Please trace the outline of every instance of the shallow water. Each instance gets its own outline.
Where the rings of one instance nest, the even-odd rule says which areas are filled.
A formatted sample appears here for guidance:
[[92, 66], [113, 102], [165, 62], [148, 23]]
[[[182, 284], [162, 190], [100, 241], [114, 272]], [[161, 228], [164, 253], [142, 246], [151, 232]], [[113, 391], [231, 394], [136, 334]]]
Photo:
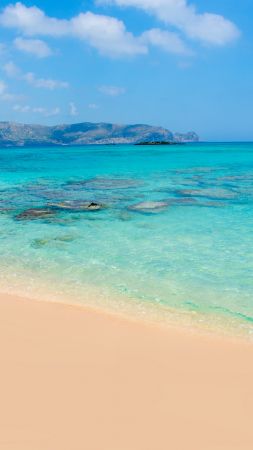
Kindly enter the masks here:
[[[86, 295], [94, 288], [100, 293], [99, 304], [107, 306], [113, 297], [113, 307], [122, 311], [131, 305], [144, 315], [148, 309], [160, 312], [161, 317], [167, 315], [192, 322], [225, 329], [230, 328], [250, 335], [253, 330], [253, 144], [190, 144], [176, 147], [91, 146], [80, 148], [0, 149], [0, 234], [1, 256], [0, 280], [2, 290], [31, 296], [47, 290], [53, 300], [63, 295], [73, 301], [87, 303], [92, 296]], [[35, 218], [28, 214], [23, 218], [23, 211], [35, 208], [50, 209], [50, 215]], [[97, 211], [83, 211], [73, 206], [94, 201], [103, 207]]]

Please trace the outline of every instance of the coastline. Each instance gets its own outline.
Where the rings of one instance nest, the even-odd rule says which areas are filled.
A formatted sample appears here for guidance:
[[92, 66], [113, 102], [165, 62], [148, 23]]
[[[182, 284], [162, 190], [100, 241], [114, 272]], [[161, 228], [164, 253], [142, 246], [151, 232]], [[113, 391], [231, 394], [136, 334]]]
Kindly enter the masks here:
[[187, 333], [211, 336], [233, 340], [239, 340], [253, 343], [253, 328], [249, 326], [248, 322], [240, 318], [231, 320], [226, 316], [180, 308], [173, 308], [169, 306], [145, 299], [130, 297], [106, 286], [97, 286], [85, 283], [81, 286], [76, 286], [73, 284], [66, 284], [59, 279], [56, 285], [56, 278], [41, 276], [38, 271], [25, 271], [13, 265], [12, 270], [4, 271], [0, 274], [0, 280], [1, 286], [0, 293], [0, 297], [4, 295], [12, 297], [23, 298], [33, 301], [67, 305], [90, 311], [107, 315], [121, 319], [157, 327], [181, 329]]
[[169, 447], [179, 450], [251, 450], [253, 445], [252, 414], [253, 386], [253, 345], [241, 340], [199, 333], [193, 333], [181, 328], [153, 325], [85, 307], [26, 299], [0, 294], [1, 385], [0, 448], [11, 450], [85, 449], [96, 450], [164, 450]]

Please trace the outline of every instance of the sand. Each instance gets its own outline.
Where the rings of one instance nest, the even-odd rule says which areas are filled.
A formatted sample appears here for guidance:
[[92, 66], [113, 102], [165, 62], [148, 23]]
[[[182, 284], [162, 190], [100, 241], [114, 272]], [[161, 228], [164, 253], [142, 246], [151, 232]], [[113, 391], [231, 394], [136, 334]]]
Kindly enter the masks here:
[[100, 313], [83, 308], [22, 299], [0, 295], [0, 450], [9, 450], [253, 450], [253, 344], [190, 332], [182, 329], [167, 329]]

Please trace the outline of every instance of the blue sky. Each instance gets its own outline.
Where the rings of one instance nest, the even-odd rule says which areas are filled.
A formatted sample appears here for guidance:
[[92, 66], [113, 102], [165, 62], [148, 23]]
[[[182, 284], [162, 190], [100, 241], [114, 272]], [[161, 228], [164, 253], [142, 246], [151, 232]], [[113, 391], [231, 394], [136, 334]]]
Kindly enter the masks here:
[[253, 9], [252, 0], [245, 0], [239, 4], [237, 0], [125, 0], [71, 1], [31, 0], [18, 3], [1, 2], [0, 19], [0, 120], [49, 124], [88, 121], [100, 121], [124, 123], [145, 123], [164, 126], [174, 131], [197, 131], [203, 140], [253, 140], [252, 118], [253, 114]]

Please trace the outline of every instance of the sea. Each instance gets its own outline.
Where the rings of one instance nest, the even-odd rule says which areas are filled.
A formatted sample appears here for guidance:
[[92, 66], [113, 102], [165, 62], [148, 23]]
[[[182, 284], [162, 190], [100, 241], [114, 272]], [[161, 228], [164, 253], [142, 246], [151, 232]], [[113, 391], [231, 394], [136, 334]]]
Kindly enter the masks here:
[[107, 145], [76, 147], [32, 148], [0, 148], [0, 291], [39, 300], [58, 301], [82, 305], [143, 320], [186, 326], [193, 330], [198, 329], [253, 338], [253, 143], [192, 143], [183, 145], [162, 146]]

